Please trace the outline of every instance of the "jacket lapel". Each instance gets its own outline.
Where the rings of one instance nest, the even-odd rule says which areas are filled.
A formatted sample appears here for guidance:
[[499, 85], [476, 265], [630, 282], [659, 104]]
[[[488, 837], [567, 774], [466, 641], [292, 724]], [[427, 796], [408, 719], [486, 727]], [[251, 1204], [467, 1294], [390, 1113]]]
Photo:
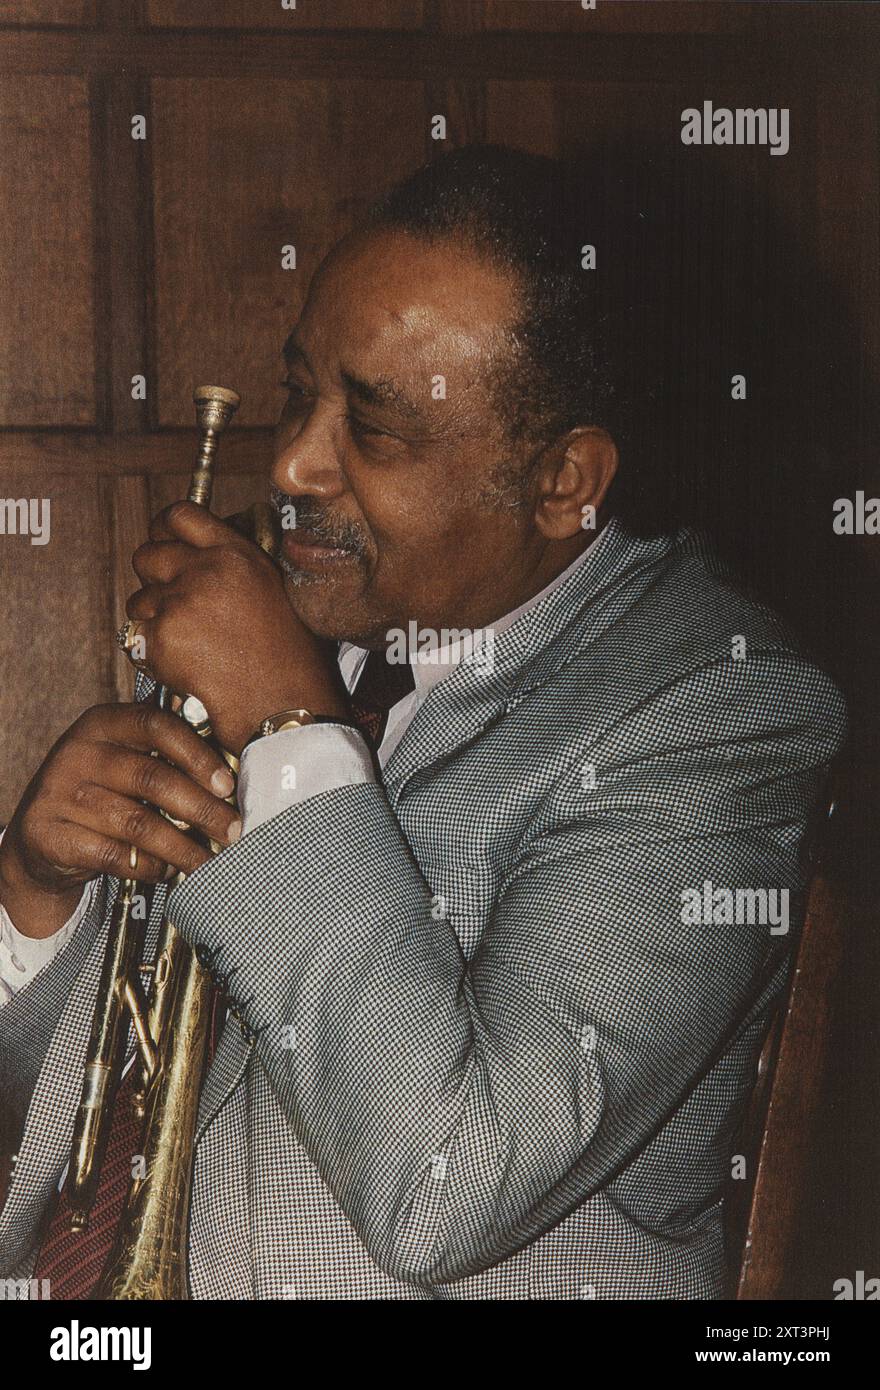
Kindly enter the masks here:
[[244, 1040], [231, 1015], [226, 1021], [202, 1090], [196, 1135], [196, 1144], [200, 1141], [212, 1121], [241, 1080], [251, 1055], [251, 1048]]

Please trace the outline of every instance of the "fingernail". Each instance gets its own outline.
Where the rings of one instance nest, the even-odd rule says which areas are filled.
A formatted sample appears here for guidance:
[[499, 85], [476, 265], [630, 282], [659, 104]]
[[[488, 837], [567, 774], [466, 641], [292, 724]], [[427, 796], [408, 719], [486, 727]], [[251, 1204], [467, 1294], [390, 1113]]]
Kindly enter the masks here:
[[175, 876], [178, 871], [175, 865], [171, 864], [167, 868], [163, 876], [164, 881], [168, 881]]
[[212, 790], [219, 796], [225, 797], [231, 794], [234, 789], [234, 780], [231, 773], [226, 769], [219, 769], [212, 775], [211, 782]]
[[242, 823], [240, 819], [236, 819], [231, 824], [227, 832], [227, 840], [229, 844], [236, 842], [240, 836], [242, 827]]

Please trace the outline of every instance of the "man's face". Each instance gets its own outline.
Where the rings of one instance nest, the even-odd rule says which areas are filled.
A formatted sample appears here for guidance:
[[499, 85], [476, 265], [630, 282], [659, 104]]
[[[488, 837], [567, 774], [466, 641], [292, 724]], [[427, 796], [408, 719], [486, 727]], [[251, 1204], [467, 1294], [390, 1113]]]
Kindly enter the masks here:
[[347, 237], [326, 260], [313, 281], [304, 311], [286, 346], [288, 397], [277, 427], [272, 475], [277, 503], [293, 502], [298, 529], [285, 531], [284, 562], [292, 604], [306, 625], [319, 635], [380, 647], [389, 628], [404, 627], [411, 618], [424, 627], [478, 627], [514, 607], [543, 546], [527, 509], [503, 510], [485, 494], [499, 466], [515, 460], [491, 396], [491, 371], [517, 313], [514, 287], [506, 277], [454, 242], [427, 243], [389, 230]]

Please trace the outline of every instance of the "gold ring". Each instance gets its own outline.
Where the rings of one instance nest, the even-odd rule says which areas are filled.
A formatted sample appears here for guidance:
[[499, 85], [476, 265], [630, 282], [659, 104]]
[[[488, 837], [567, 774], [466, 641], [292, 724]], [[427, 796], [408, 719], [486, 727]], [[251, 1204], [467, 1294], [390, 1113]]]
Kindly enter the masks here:
[[136, 626], [133, 620], [128, 619], [119, 629], [116, 634], [116, 640], [118, 645], [125, 651], [130, 650], [133, 644], [136, 633]]
[[131, 844], [129, 852], [129, 862], [132, 873], [136, 872], [138, 864], [138, 848]]
[[144, 640], [136, 621], [128, 619], [119, 629], [116, 634], [116, 640], [121, 649], [128, 655], [135, 664], [143, 658], [143, 654], [136, 658], [131, 655], [136, 645], [143, 644]]

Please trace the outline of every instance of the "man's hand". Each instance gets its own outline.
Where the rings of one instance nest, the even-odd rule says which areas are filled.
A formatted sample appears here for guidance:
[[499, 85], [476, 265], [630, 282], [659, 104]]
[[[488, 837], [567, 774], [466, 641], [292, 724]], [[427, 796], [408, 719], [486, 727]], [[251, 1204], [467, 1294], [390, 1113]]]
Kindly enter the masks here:
[[333, 646], [317, 638], [300, 621], [288, 601], [281, 572], [261, 549], [205, 509], [184, 501], [165, 510], [151, 523], [151, 540], [136, 551], [132, 563], [144, 586], [129, 599], [126, 610], [144, 641], [142, 667], [177, 693], [196, 695], [206, 707], [214, 731], [222, 746], [237, 754], [263, 719], [286, 708], [304, 707], [321, 714], [349, 718], [344, 687], [339, 676]]
[[[73, 912], [85, 883], [103, 873], [157, 882], [176, 869], [190, 874], [210, 857], [210, 852], [160, 816], [154, 806], [201, 830], [220, 844], [232, 843], [240, 833], [239, 813], [222, 799], [233, 792], [233, 779], [222, 758], [182, 720], [147, 703], [97, 706], [85, 712], [57, 742], [24, 793], [0, 846], [0, 900], [17, 929], [27, 936], [46, 937], [58, 930]], [[131, 871], [130, 846], [138, 849], [136, 872]]]

